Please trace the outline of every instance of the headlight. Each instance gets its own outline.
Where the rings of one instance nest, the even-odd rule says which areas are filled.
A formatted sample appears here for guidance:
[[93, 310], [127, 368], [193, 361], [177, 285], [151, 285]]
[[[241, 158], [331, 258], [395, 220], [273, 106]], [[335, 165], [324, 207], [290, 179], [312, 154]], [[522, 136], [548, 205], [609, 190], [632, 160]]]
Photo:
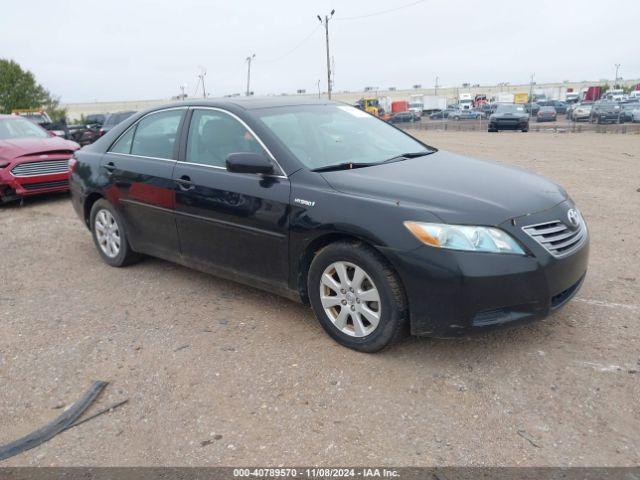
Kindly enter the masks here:
[[525, 253], [512, 237], [502, 230], [490, 227], [454, 225], [405, 221], [404, 225], [415, 237], [423, 243], [433, 247], [467, 251], [514, 254], [524, 255]]

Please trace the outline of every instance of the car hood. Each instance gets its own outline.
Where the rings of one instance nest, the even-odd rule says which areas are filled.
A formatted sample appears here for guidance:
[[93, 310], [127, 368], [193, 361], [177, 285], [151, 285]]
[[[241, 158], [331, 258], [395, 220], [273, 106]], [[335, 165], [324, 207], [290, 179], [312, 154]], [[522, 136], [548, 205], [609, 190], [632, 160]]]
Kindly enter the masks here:
[[7, 160], [11, 160], [19, 157], [56, 151], [74, 151], [79, 149], [79, 145], [74, 142], [57, 137], [49, 137], [45, 138], [22, 138], [16, 139], [0, 140], [0, 158]]
[[496, 162], [480, 160], [443, 151], [439, 151], [426, 156], [377, 166], [323, 173], [324, 178], [334, 189], [348, 194], [392, 201], [401, 206], [425, 209], [445, 222], [456, 224], [498, 225], [509, 219], [546, 210], [567, 199], [567, 195], [563, 188], [540, 176], [516, 167], [508, 166]]

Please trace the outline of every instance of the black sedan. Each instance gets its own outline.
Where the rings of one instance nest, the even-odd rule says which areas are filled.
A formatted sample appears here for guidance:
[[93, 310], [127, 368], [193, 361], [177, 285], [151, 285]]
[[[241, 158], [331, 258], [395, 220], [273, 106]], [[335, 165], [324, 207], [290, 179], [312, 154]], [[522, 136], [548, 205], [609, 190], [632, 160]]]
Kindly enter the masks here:
[[392, 123], [398, 123], [413, 122], [417, 120], [416, 115], [410, 111], [404, 112], [398, 112], [392, 115], [388, 122]]
[[252, 99], [197, 101], [173, 104], [134, 115], [97, 141], [77, 152], [70, 162], [73, 207], [91, 232], [98, 253], [107, 264], [118, 268], [132, 263], [145, 253], [310, 304], [323, 328], [340, 344], [365, 352], [376, 352], [409, 331], [414, 335], [451, 336], [491, 327], [517, 324], [545, 317], [565, 304], [580, 288], [587, 269], [589, 240], [585, 221], [564, 189], [551, 181], [520, 169], [437, 150], [367, 113], [346, 105], [316, 99]]
[[612, 123], [620, 123], [622, 115], [622, 108], [619, 102], [613, 102], [601, 101], [593, 104], [590, 115], [590, 122], [599, 124]]
[[529, 115], [526, 111], [524, 106], [519, 104], [498, 104], [496, 112], [490, 116], [489, 120], [488, 129], [489, 132], [496, 132], [500, 130], [520, 130], [526, 133], [529, 129]]
[[449, 117], [453, 112], [457, 111], [457, 109], [448, 107], [444, 110], [439, 111], [431, 114], [429, 116], [430, 119], [445, 119]]

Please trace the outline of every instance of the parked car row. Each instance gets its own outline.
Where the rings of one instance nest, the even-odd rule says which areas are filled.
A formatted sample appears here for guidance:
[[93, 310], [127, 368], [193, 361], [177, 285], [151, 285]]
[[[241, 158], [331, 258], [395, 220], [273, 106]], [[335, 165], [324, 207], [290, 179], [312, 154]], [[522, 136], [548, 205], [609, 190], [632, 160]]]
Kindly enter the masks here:
[[640, 121], [640, 101], [635, 101], [620, 102], [604, 100], [593, 103], [590, 111], [589, 122], [599, 124], [610, 123], [620, 123]]
[[[533, 118], [538, 122], [557, 121], [559, 114], [565, 114], [567, 120], [579, 122], [584, 121], [589, 121], [593, 123], [615, 123], [640, 122], [640, 99], [635, 99], [613, 102], [615, 101], [601, 100], [596, 102], [586, 101], [569, 104], [561, 101], [543, 101], [519, 104], [508, 103], [492, 104], [485, 104], [476, 109], [461, 110], [451, 105], [444, 110], [430, 114], [428, 119], [435, 120], [444, 119], [455, 120], [478, 119], [487, 118], [503, 119], [506, 113], [518, 112], [518, 116], [522, 116], [523, 112], [529, 118]], [[507, 122], [511, 127], [512, 118], [507, 118]], [[493, 129], [493, 122], [490, 131], [499, 130], [500, 127]], [[498, 112], [498, 116], [492, 117]]]

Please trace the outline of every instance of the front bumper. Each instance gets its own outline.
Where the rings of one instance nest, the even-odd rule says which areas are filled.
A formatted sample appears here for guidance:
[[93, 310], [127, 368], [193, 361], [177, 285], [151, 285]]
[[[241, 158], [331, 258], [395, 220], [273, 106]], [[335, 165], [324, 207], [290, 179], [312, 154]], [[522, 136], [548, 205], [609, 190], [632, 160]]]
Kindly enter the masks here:
[[491, 119], [489, 123], [489, 129], [504, 130], [518, 130], [527, 129], [529, 125], [529, 120], [520, 120], [516, 121], [512, 120], [495, 120]]
[[[12, 170], [16, 164], [12, 163], [0, 170], [0, 203], [10, 201], [24, 197], [59, 191], [65, 191], [69, 189], [69, 172], [54, 173], [38, 175], [17, 176], [12, 173]], [[53, 160], [61, 160], [68, 161], [68, 157], [52, 157]]]
[[[527, 256], [455, 251], [422, 246], [412, 251], [406, 252], [383, 250], [398, 271], [406, 291], [409, 305], [412, 334], [437, 337], [450, 337], [488, 328], [520, 324], [544, 318], [561, 307], [575, 295], [581, 286], [587, 271], [589, 244], [588, 235], [577, 250], [562, 258], [556, 258], [527, 236], [520, 227], [509, 224], [501, 226], [522, 243], [529, 252]], [[534, 215], [527, 217], [526, 224], [531, 225], [549, 219], [547, 210], [544, 219], [536, 219]], [[566, 213], [567, 203], [552, 210], [560, 210]]]

